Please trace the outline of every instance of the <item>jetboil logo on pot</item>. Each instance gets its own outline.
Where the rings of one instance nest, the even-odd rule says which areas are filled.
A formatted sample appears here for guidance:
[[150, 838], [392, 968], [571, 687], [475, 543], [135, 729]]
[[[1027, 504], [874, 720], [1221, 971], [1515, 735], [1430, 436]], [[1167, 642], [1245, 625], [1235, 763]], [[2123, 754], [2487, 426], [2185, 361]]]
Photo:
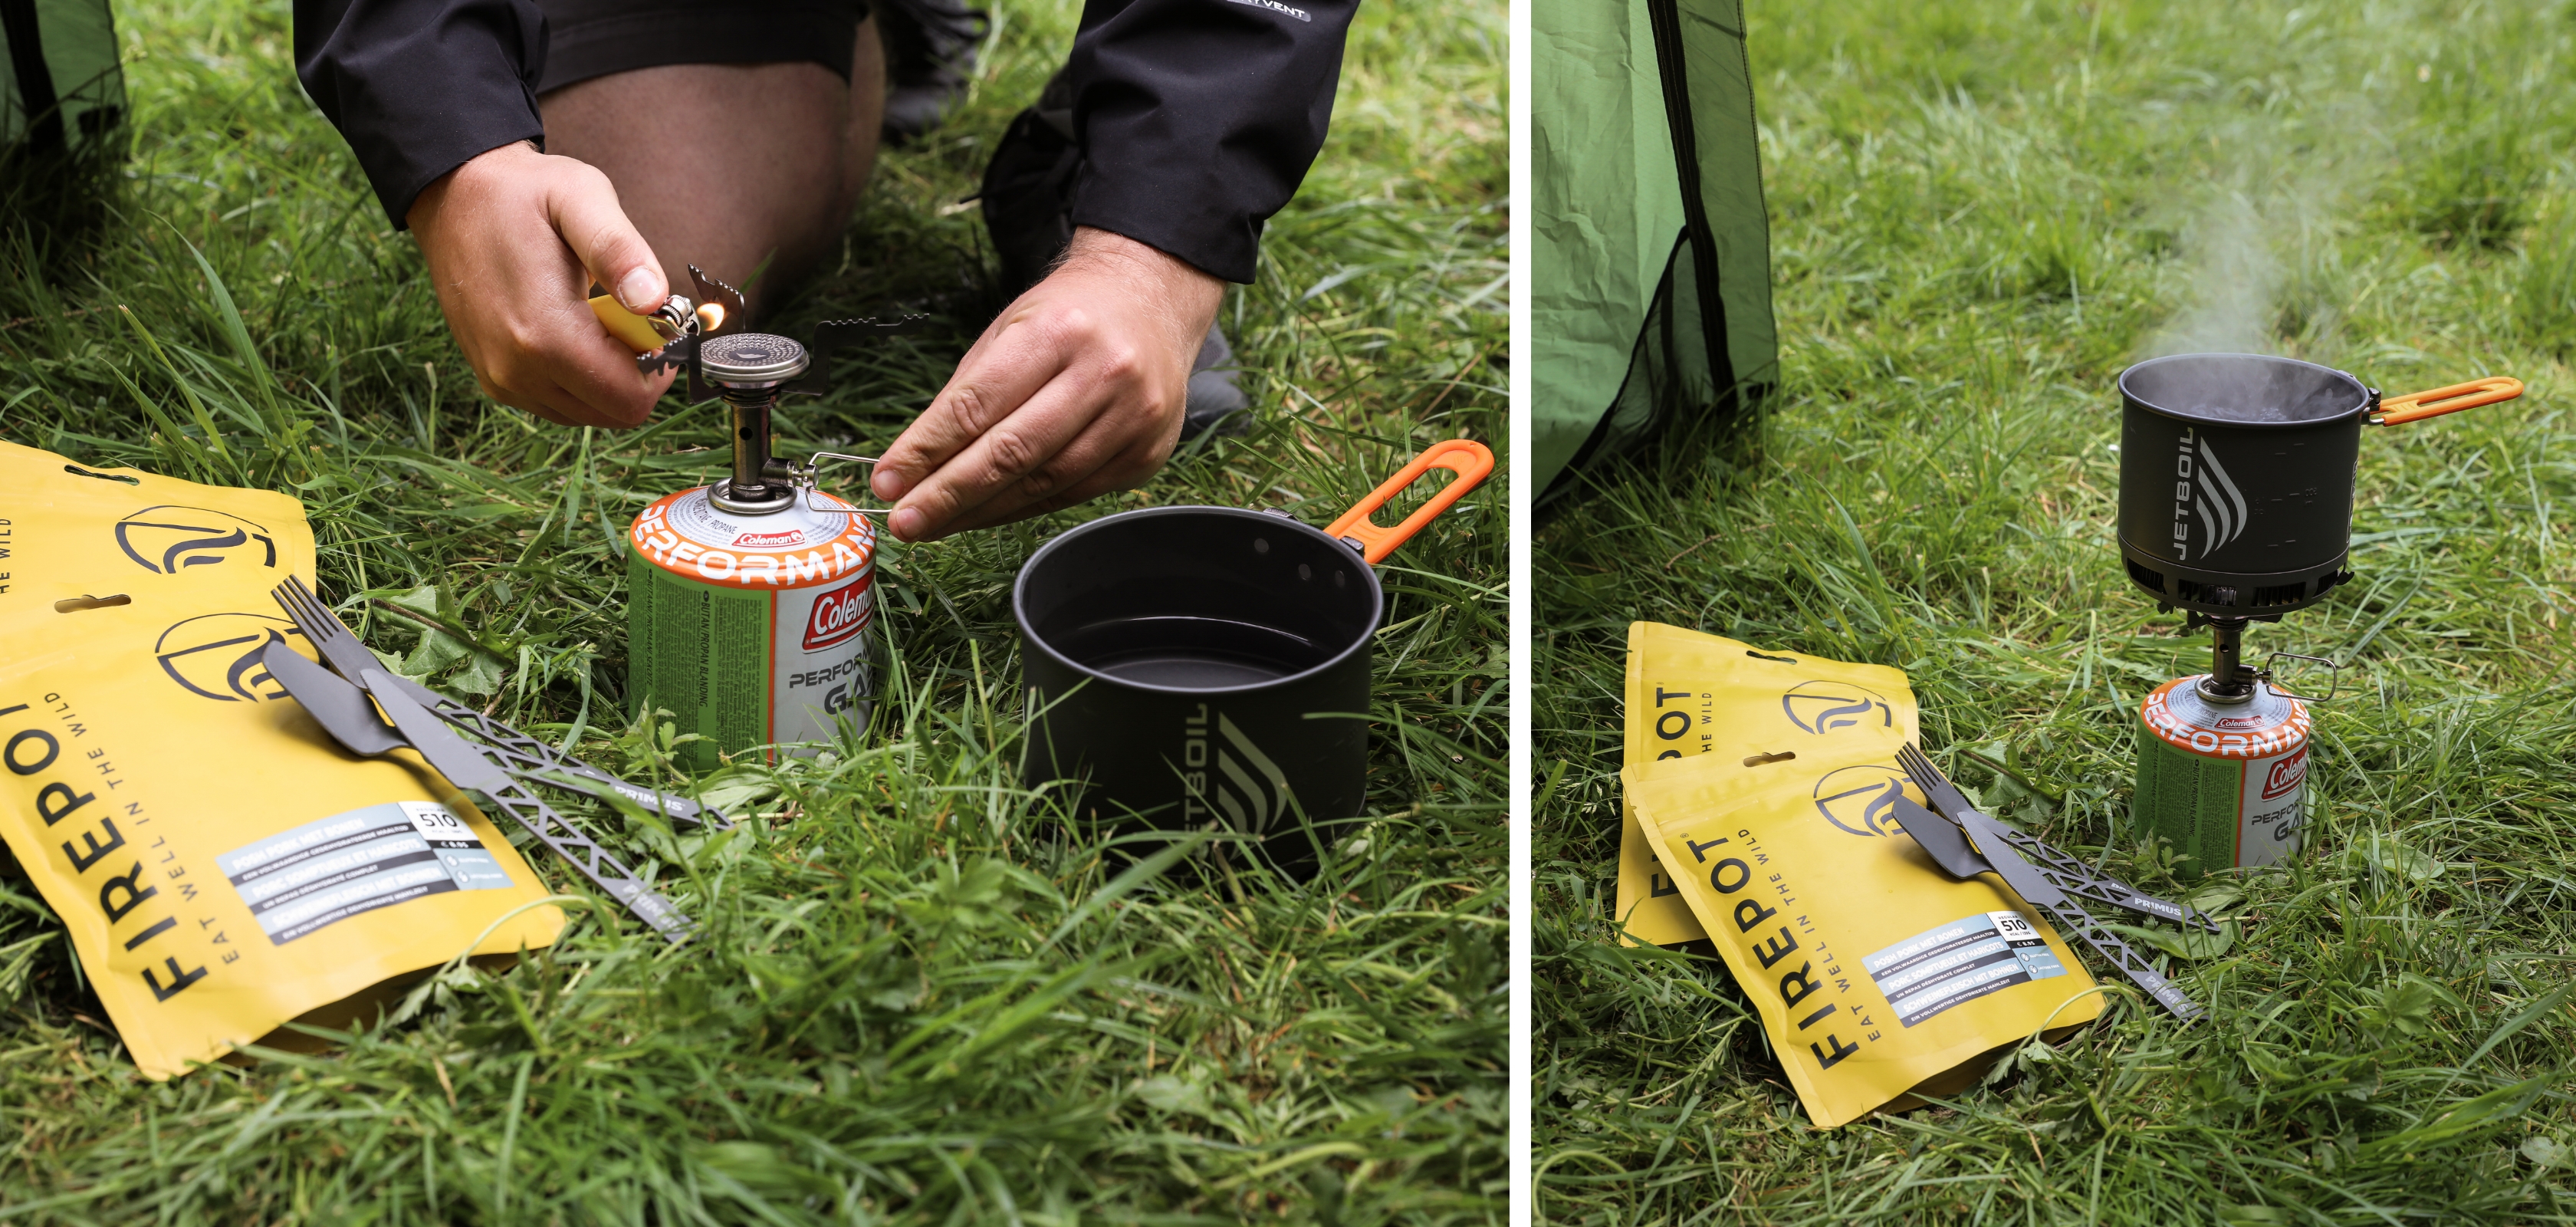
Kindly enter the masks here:
[[1222, 712], [1213, 715], [1213, 730], [1218, 740], [1212, 746], [1210, 709], [1203, 702], [1183, 723], [1184, 822], [1208, 816], [1211, 803], [1238, 832], [1265, 834], [1274, 823], [1291, 817], [1297, 806], [1284, 772]]
[[2173, 547], [2178, 561], [2189, 561], [2191, 529], [2195, 519], [2201, 527], [2203, 544], [2198, 556], [2204, 560], [2245, 533], [2249, 516], [2248, 504], [2203, 436], [2186, 427], [2177, 444]]
[[155, 574], [176, 574], [183, 568], [220, 564], [235, 557], [270, 568], [277, 567], [277, 545], [264, 527], [218, 511], [173, 505], [162, 505], [135, 511], [113, 526], [114, 537], [128, 558]]
[[802, 641], [803, 649], [808, 652], [818, 651], [844, 642], [860, 633], [868, 624], [872, 611], [872, 570], [837, 588], [817, 595], [814, 599]]

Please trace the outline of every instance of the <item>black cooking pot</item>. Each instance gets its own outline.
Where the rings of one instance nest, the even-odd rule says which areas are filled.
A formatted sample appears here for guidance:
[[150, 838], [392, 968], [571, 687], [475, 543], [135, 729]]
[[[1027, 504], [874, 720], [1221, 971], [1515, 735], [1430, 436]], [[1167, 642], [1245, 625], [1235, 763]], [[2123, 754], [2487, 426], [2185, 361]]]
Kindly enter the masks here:
[[[1201, 506], [1151, 508], [1108, 516], [1067, 531], [1037, 551], [1022, 568], [1015, 589], [1030, 726], [1023, 780], [1033, 789], [1061, 779], [1082, 781], [1077, 811], [1124, 825], [1169, 830], [1223, 829], [1255, 835], [1271, 863], [1300, 876], [1311, 871], [1322, 845], [1361, 810], [1365, 797], [1371, 642], [1381, 619], [1383, 595], [1373, 567], [1492, 472], [1493, 456], [1482, 444], [1452, 439], [1433, 446], [1328, 527], [1320, 530], [1281, 513]], [[1367, 517], [1435, 466], [1458, 475], [1399, 526], [1383, 529]]]
[[2387, 400], [2346, 372], [2287, 358], [2248, 354], [2187, 354], [2132, 365], [2118, 380], [2124, 404], [2118, 537], [2129, 576], [2163, 604], [2208, 616], [2271, 619], [2313, 603], [2352, 576], [2347, 567], [2355, 474], [2362, 426], [2399, 424], [2517, 397], [2523, 384], [2512, 378], [2485, 379]]

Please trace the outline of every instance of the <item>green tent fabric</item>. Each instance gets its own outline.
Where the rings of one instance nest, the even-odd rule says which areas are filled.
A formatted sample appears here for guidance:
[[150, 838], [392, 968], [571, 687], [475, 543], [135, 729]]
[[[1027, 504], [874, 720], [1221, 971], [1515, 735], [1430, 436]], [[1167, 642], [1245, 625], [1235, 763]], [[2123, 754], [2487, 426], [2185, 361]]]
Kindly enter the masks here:
[[1741, 0], [1600, 0], [1532, 5], [1531, 457], [1542, 504], [1573, 490], [1578, 470], [1640, 444], [1680, 416], [1730, 412], [1759, 398], [1777, 380], [1776, 338], [1770, 300], [1769, 248]]
[[66, 152], [103, 144], [104, 136], [120, 127], [126, 104], [113, 20], [107, 0], [0, 0], [0, 152], [44, 154]]

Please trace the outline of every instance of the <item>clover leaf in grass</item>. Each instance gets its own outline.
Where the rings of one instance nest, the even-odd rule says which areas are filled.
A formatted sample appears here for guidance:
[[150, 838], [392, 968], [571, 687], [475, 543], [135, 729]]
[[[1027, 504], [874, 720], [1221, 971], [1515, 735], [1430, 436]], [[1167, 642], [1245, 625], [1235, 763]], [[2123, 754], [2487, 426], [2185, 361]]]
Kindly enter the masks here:
[[2364, 864], [2381, 873], [2418, 882], [2429, 882], [2442, 876], [2446, 868], [2442, 861], [2391, 836], [2372, 835], [2364, 838], [2354, 850]]
[[2221, 1222], [2232, 1224], [2256, 1224], [2287, 1223], [2296, 1221], [2290, 1214], [2278, 1208], [2264, 1206], [2238, 1205], [2222, 1209], [2219, 1214]]
[[468, 654], [465, 665], [446, 679], [446, 684], [455, 691], [480, 697], [496, 694], [506, 679], [505, 667], [501, 661], [487, 653], [475, 651]]
[[2176, 957], [2195, 960], [2213, 958], [2226, 954], [2232, 948], [2240, 933], [2237, 922], [2223, 922], [2220, 933], [2213, 934], [2197, 928], [2178, 931], [2104, 922], [2102, 926]]
[[748, 813], [750, 807], [779, 794], [780, 786], [774, 772], [767, 768], [738, 765], [727, 769], [708, 779], [699, 792], [700, 802], [732, 814], [737, 812]]
[[2204, 915], [2214, 916], [2245, 898], [2245, 892], [2241, 886], [2223, 879], [2203, 886], [2182, 901]]
[[1165, 1113], [1205, 1116], [1209, 1109], [1208, 1091], [1204, 1085], [1169, 1074], [1158, 1074], [1140, 1081], [1136, 1088], [1137, 1097], [1151, 1107]]
[[422, 627], [419, 641], [413, 650], [398, 666], [398, 671], [409, 678], [426, 679], [467, 657], [470, 652], [469, 647], [439, 629]]
[[917, 924], [935, 935], [954, 930], [977, 930], [991, 927], [1016, 914], [1019, 900], [1017, 885], [1010, 879], [1008, 867], [996, 860], [982, 857], [961, 868], [945, 864], [919, 895], [899, 900], [897, 906]]
[[2452, 1009], [2464, 1008], [2458, 998], [2436, 983], [2416, 973], [2408, 972], [2378, 989], [2379, 1004], [2371, 1013], [2371, 1021], [2381, 1026], [2412, 1036], [2429, 1033], [2439, 1025], [2439, 1013], [2446, 1006]]
[[1372, 1088], [1358, 1098], [1384, 1116], [1389, 1123], [1398, 1122], [1422, 1107], [1420, 1099], [1411, 1087], [1401, 1084], [1390, 1084]]
[[365, 594], [387, 603], [434, 616], [445, 616], [452, 612], [452, 602], [446, 599], [445, 593], [435, 584], [424, 584], [402, 592], [381, 591]]

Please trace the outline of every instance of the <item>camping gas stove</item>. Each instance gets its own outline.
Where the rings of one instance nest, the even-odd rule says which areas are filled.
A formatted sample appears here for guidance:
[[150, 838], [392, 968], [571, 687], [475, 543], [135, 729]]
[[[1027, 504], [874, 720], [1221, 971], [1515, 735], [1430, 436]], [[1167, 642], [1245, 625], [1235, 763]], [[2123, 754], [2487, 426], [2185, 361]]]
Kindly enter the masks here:
[[[2184, 857], [2179, 874], [2269, 864], [2297, 853], [2300, 842], [2311, 723], [2307, 704], [2332, 698], [2294, 695], [2241, 658], [2245, 628], [2313, 605], [2353, 578], [2349, 554], [2355, 474], [2363, 426], [2397, 424], [2517, 397], [2521, 382], [2499, 376], [2387, 400], [2349, 374], [2293, 359], [2249, 354], [2195, 354], [2152, 359], [2124, 371], [2118, 541], [2128, 576], [2165, 608], [2186, 610], [2186, 633], [2211, 628], [2212, 670], [2169, 682], [2150, 694], [2141, 711], [2134, 818], [2138, 835], [2163, 837]], [[2276, 651], [2270, 660], [2303, 660], [2337, 670], [2332, 661]]]
[[819, 451], [801, 461], [782, 460], [773, 451], [775, 415], [783, 396], [824, 392], [833, 350], [854, 341], [914, 328], [926, 317], [828, 322], [817, 327], [810, 346], [782, 336], [727, 329], [745, 319], [739, 294], [691, 267], [707, 308], [676, 295], [645, 322], [663, 342], [637, 360], [646, 373], [681, 368], [692, 403], [720, 397], [732, 412], [732, 456], [727, 477], [659, 498], [638, 515], [629, 530], [629, 699], [633, 716], [665, 709], [682, 732], [701, 736], [685, 756], [700, 768], [714, 767], [719, 754], [823, 740], [866, 725], [872, 690], [865, 633], [872, 624], [875, 530], [859, 506], [817, 489], [817, 467], [832, 460], [872, 464], [874, 459]]

